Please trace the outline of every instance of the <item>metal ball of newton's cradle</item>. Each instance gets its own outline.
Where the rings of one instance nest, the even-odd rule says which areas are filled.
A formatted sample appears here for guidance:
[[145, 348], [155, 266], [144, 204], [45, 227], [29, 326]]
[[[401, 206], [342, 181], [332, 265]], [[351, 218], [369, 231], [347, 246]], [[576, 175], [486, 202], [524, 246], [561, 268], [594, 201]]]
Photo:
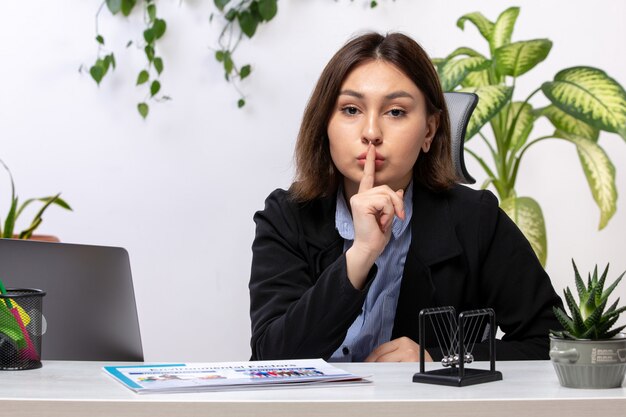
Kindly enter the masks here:
[[[459, 364], [459, 354], [456, 354], [452, 355], [444, 356], [441, 361], [442, 366], [447, 367], [455, 366]], [[470, 353], [466, 353], [464, 356], [464, 362], [467, 363], [472, 363], [474, 359], [473, 355]]]

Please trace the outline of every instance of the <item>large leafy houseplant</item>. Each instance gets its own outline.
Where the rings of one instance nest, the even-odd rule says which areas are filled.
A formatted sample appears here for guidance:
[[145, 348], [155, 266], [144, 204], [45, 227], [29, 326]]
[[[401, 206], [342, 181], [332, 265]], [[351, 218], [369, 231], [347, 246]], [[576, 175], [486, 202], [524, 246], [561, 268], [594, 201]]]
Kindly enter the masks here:
[[[0, 159], [0, 164], [7, 172], [9, 176], [11, 185], [11, 193], [10, 206], [3, 225], [0, 221], [0, 238], [12, 238], [16, 237], [20, 239], [30, 239], [35, 231], [43, 221], [42, 217], [47, 208], [54, 204], [71, 211], [71, 207], [64, 200], [60, 198], [60, 193], [53, 196], [27, 199], [20, 206], [18, 196], [16, 195], [14, 182], [11, 172], [4, 162]], [[29, 226], [20, 232], [16, 234], [16, 222], [25, 209], [33, 203], [38, 201], [44, 204], [36, 213]]]
[[[626, 93], [621, 85], [602, 70], [587, 66], [572, 67], [559, 71], [551, 81], [546, 81], [521, 100], [515, 98], [520, 92], [516, 87], [516, 80], [547, 58], [553, 44], [548, 38], [511, 42], [512, 34], [520, 9], [512, 6], [500, 14], [494, 23], [478, 12], [466, 14], [458, 19], [457, 26], [463, 30], [467, 22], [472, 23], [488, 43], [489, 53], [483, 54], [472, 48], [460, 47], [444, 58], [434, 60], [444, 90], [473, 92], [479, 96], [479, 103], [470, 120], [465, 141], [478, 137], [485, 143], [492, 161], [479, 155], [467, 145], [465, 150], [476, 159], [487, 175], [483, 188], [493, 186], [499, 197], [502, 209], [515, 221], [530, 242], [541, 263], [545, 265], [547, 257], [547, 241], [544, 217], [539, 203], [529, 196], [518, 196], [515, 188], [521, 163], [526, 152], [536, 144], [549, 139], [565, 140], [575, 146], [592, 195], [600, 210], [599, 229], [603, 229], [616, 211], [617, 192], [615, 182], [615, 167], [598, 141], [600, 131], [616, 133], [626, 140]], [[534, 134], [533, 130], [536, 120], [546, 117], [554, 129], [539, 135]], [[540, 91], [551, 103], [544, 107], [534, 107], [531, 101]]]

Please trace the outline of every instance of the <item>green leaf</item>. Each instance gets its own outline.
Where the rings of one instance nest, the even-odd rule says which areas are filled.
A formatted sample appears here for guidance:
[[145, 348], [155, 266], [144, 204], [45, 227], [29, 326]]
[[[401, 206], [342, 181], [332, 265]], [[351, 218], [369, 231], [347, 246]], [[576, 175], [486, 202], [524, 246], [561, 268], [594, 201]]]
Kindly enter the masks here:
[[466, 137], [466, 141], [474, 135], [488, 122], [511, 100], [512, 92], [512, 87], [497, 85], [488, 85], [490, 86], [465, 88], [458, 91], [476, 93], [479, 97], [479, 101], [470, 119], [467, 130]]
[[246, 103], [244, 99], [239, 99], [237, 104], [238, 108], [240, 108], [244, 107]]
[[143, 84], [149, 80], [149, 75], [148, 71], [144, 70], [142, 70], [138, 75], [136, 83], [136, 85], [140, 85]]
[[232, 72], [234, 68], [234, 63], [232, 59], [231, 58], [230, 53], [229, 53], [225, 55], [223, 64], [226, 76], [229, 76]]
[[503, 46], [495, 50], [495, 58], [496, 66], [500, 74], [517, 77], [529, 71], [546, 58], [549, 53], [553, 43], [547, 39], [532, 40], [513, 43]]
[[259, 23], [263, 22], [264, 20], [259, 10], [259, 0], [253, 0], [251, 4], [249, 6], [248, 10], [252, 15], [255, 20]]
[[460, 83], [466, 76], [470, 72], [484, 69], [490, 66], [490, 61], [487, 60], [481, 57], [465, 57], [467, 58], [452, 59], [448, 61], [442, 66], [439, 74], [443, 91], [451, 91], [460, 84]]
[[249, 11], [244, 11], [238, 14], [238, 19], [239, 25], [244, 34], [246, 34], [250, 39], [256, 31], [257, 26], [258, 22]]
[[563, 310], [558, 307], [553, 307], [553, 312], [558, 320], [566, 331], [570, 332], [570, 333], [574, 331], [574, 326], [573, 321]]
[[110, 67], [114, 67], [114, 60], [111, 53], [108, 55], [104, 56], [103, 61], [105, 69], [105, 73]]
[[118, 13], [122, 8], [122, 0], [106, 0], [106, 4], [111, 13], [114, 14]]
[[575, 281], [579, 299], [584, 299], [588, 297], [588, 295], [587, 290], [581, 277], [577, 267], [573, 259], [572, 258], [572, 262], [575, 274]]
[[153, 28], [149, 28], [145, 30], [144, 29], [143, 36], [145, 41], [150, 44], [155, 40], [156, 36], [155, 32]]
[[580, 335], [584, 330], [584, 325], [579, 308], [569, 288], [564, 289], [565, 300], [567, 305], [572, 315], [573, 322], [574, 326], [572, 334], [576, 337], [580, 337]]
[[110, 63], [113, 69], [117, 68], [116, 67], [116, 63], [115, 58], [113, 53], [110, 53], [108, 56]]
[[111, 58], [107, 55], [102, 58], [97, 60], [96, 65], [101, 67], [103, 71], [103, 77], [108, 72], [109, 68], [111, 65]]
[[249, 76], [251, 72], [251, 67], [250, 65], [246, 65], [242, 67], [240, 71], [240, 77], [242, 80]]
[[464, 80], [463, 80], [461, 84], [464, 88], [477, 87], [483, 87], [487, 86], [491, 84], [489, 77], [489, 70], [485, 69], [480, 71], [475, 71], [468, 73]]
[[149, 112], [149, 105], [144, 102], [140, 103], [137, 106], [138, 111], [142, 117], [143, 118], [145, 119], [147, 116]]
[[154, 22], [154, 21], [156, 17], [156, 6], [153, 4], [151, 4], [147, 6], [147, 11], [149, 19], [150, 22]]
[[[36, 199], [45, 203], [36, 214], [28, 228], [20, 232], [19, 237], [21, 239], [29, 239], [34, 231], [42, 222], [42, 217], [44, 213], [51, 205], [56, 203], [60, 198], [60, 192], [54, 196], [40, 198]], [[57, 205], [59, 205], [70, 210], [69, 205], [63, 201]], [[26, 204], [26, 202], [17, 213], [19, 214]]]
[[258, 7], [259, 12], [264, 21], [269, 21], [273, 19], [277, 13], [277, 0], [259, 0]]
[[532, 129], [536, 118], [531, 105], [520, 102], [513, 102], [506, 105], [502, 111], [503, 113], [508, 115], [507, 124], [507, 133], [511, 128], [512, 124], [516, 117], [515, 127], [508, 145], [509, 149], [518, 150], [525, 144]]
[[483, 37], [491, 44], [492, 36], [494, 29], [494, 23], [485, 18], [480, 12], [474, 12], [464, 15], [457, 20], [457, 26], [463, 30], [464, 30], [465, 21], [469, 21], [475, 25]]
[[146, 46], [144, 49], [146, 56], [149, 62], [152, 62], [155, 54], [154, 48], [150, 45], [146, 45]]
[[96, 64], [90, 68], [89, 72], [92, 77], [96, 82], [99, 85], [104, 75], [104, 71], [102, 67]]
[[542, 90], [551, 102], [560, 109], [598, 129], [617, 133], [626, 141], [626, 93], [623, 87], [603, 71], [592, 67], [573, 67], [561, 71], [557, 73], [553, 82], [547, 82], [542, 85]]
[[597, 142], [599, 134], [599, 130], [591, 126], [583, 121], [572, 116], [553, 105], [550, 105], [536, 111], [537, 116], [546, 116], [557, 130], [580, 137]]
[[225, 15], [226, 20], [229, 22], [231, 22], [237, 18], [239, 14], [237, 10], [235, 9], [230, 9]]
[[121, 0], [121, 10], [124, 16], [129, 16], [132, 11], [136, 3], [136, 0]]
[[216, 51], [215, 56], [216, 60], [219, 62], [223, 62], [225, 57], [225, 53], [226, 55], [227, 51], [218, 50], [220, 51]]
[[370, 3], [370, 8], [374, 8], [377, 7], [378, 4], [377, 1], [373, 0]]
[[561, 132], [557, 132], [559, 137], [572, 143], [576, 146], [583, 169], [593, 197], [597, 204], [601, 212], [599, 226], [599, 230], [603, 229], [614, 214], [616, 210], [617, 196], [617, 191], [615, 181], [615, 169], [610, 159], [603, 149], [594, 141]]
[[457, 56], [464, 55], [471, 57], [480, 57], [486, 59], [484, 55], [483, 55], [471, 48], [465, 47], [460, 47], [456, 49], [446, 57], [444, 61], [450, 60], [451, 59]]
[[214, 0], [214, 3], [217, 8], [221, 11], [223, 11], [224, 7], [231, 1], [229, 0]]
[[5, 220], [4, 231], [4, 238], [12, 238], [16, 220], [18, 219], [16, 214], [18, 203], [18, 196], [13, 196], [11, 201], [11, 205], [9, 211]]
[[151, 84], [150, 86], [150, 90], [151, 96], [153, 96], [157, 94], [160, 90], [161, 86], [159, 81], [158, 80], [154, 80]]
[[[626, 272], [620, 275], [607, 289], [605, 289], [601, 296], [602, 299], [608, 299], [608, 298], [612, 292], [622, 279]], [[626, 309], [626, 306], [625, 306], [615, 311]]]
[[510, 197], [502, 202], [500, 206], [506, 213], [518, 226], [528, 240], [542, 265], [545, 265], [547, 258], [547, 240], [544, 219], [541, 208], [535, 200], [529, 197]]
[[490, 44], [492, 52], [501, 47], [510, 43], [512, 34], [516, 20], [519, 14], [519, 7], [510, 7], [500, 14], [494, 26]]
[[154, 32], [155, 36], [156, 39], [160, 39], [164, 34], [166, 31], [167, 26], [165, 21], [162, 19], [156, 19], [153, 24], [152, 28]]
[[153, 63], [157, 72], [160, 75], [162, 73], [163, 69], [163, 61], [161, 57], [155, 57], [153, 61]]
[[95, 39], [96, 39], [96, 40], [99, 44], [104, 45], [105, 43], [104, 38], [100, 35], [98, 34]]

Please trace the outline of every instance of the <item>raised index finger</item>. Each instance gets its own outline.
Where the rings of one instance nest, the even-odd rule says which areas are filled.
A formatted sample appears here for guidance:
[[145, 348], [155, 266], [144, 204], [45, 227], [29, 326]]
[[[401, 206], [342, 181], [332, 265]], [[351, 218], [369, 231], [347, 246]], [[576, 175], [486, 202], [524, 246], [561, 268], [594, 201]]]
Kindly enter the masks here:
[[370, 144], [367, 151], [363, 174], [359, 187], [358, 193], [366, 191], [374, 187], [375, 179], [375, 156], [376, 152], [374, 147]]

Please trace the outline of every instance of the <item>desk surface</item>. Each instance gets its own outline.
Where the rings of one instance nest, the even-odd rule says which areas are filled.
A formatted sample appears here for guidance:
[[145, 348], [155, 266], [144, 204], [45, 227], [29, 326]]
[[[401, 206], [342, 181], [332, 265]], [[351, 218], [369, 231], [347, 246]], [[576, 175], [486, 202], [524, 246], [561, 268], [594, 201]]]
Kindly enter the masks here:
[[[614, 416], [626, 416], [626, 388], [599, 390], [570, 389], [561, 387], [549, 361], [499, 362], [496, 368], [503, 373], [504, 380], [461, 388], [412, 383], [412, 374], [418, 370], [418, 364], [336, 364], [341, 368], [356, 374], [371, 375], [372, 384], [349, 386], [290, 388], [175, 394], [135, 394], [104, 373], [101, 368], [112, 363], [89, 362], [45, 361], [42, 369], [25, 371], [0, 371], [0, 416], [109, 416], [113, 415], [134, 416], [290, 416], [421, 416], [511, 416], [521, 415], [537, 417], [558, 415], [572, 417], [579, 415]], [[474, 363], [469, 367], [487, 369], [487, 363]]]

